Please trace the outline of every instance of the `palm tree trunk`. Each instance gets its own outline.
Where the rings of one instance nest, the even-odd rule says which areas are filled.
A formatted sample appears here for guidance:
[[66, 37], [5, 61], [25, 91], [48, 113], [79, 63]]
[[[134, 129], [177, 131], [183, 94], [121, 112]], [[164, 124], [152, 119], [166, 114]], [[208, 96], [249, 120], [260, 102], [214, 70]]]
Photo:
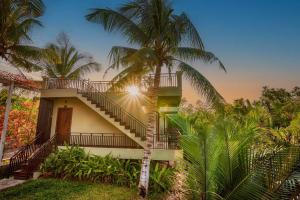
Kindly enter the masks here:
[[150, 167], [151, 155], [153, 147], [154, 140], [154, 136], [158, 127], [156, 127], [156, 116], [158, 97], [158, 91], [160, 82], [161, 66], [160, 64], [156, 69], [154, 77], [154, 82], [153, 87], [150, 87], [149, 96], [150, 104], [149, 102], [148, 109], [148, 117], [146, 135], [146, 147], [144, 150], [144, 157], [143, 155], [141, 170], [139, 186], [139, 193], [143, 198], [147, 196], [148, 191], [149, 179]]

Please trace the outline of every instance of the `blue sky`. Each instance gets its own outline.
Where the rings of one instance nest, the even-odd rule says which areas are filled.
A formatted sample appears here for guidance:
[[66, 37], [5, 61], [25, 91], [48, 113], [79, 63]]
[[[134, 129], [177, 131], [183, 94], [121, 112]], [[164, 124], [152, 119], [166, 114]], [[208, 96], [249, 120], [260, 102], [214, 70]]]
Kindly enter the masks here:
[[[225, 98], [228, 102], [241, 97], [255, 99], [260, 95], [261, 87], [265, 85], [273, 87], [284, 87], [289, 89], [300, 84], [300, 49], [300, 0], [294, 0], [202, 0], [172, 0], [176, 12], [186, 12], [192, 20], [198, 29], [205, 44], [207, 50], [214, 52], [226, 66], [228, 70], [227, 74], [219, 70], [217, 66], [194, 62], [194, 66], [208, 78]], [[102, 7], [116, 8], [124, 0], [44, 0], [47, 7], [45, 15], [41, 19], [45, 27], [37, 29], [33, 32], [33, 39], [36, 45], [42, 46], [50, 41], [54, 41], [58, 33], [62, 31], [67, 33], [76, 47], [85, 52], [91, 53], [105, 68], [107, 64], [107, 55], [112, 45], [126, 45], [126, 40], [117, 33], [106, 33], [100, 25], [90, 23], [83, 19], [89, 8]], [[184, 94], [191, 102], [195, 102], [199, 97], [186, 83]], [[102, 79], [101, 74], [94, 74], [88, 77], [94, 79]]]

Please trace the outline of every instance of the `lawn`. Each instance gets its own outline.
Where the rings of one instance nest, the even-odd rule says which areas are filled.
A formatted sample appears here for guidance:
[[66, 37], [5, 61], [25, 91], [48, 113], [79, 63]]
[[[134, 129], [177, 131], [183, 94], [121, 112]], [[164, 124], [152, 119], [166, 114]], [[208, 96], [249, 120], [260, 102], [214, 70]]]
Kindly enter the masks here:
[[18, 186], [0, 192], [0, 200], [46, 200], [64, 200], [68, 199], [81, 200], [92, 200], [96, 199], [107, 200], [132, 200], [139, 199], [139, 197], [136, 190], [128, 188], [102, 184], [92, 183], [78, 182], [62, 180], [52, 179], [40, 179], [36, 180], [33, 180]]

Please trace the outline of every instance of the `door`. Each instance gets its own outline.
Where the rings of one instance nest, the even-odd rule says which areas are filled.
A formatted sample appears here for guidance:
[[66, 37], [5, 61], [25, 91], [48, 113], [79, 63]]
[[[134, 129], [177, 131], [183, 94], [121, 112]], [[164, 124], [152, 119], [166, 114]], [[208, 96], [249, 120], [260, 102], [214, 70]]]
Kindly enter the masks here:
[[56, 128], [57, 140], [58, 144], [62, 144], [66, 143], [68, 144], [70, 140], [71, 126], [72, 117], [72, 113], [73, 109], [71, 108], [63, 107], [65, 108], [59, 108], [58, 111], [57, 115]]
[[52, 119], [53, 101], [50, 99], [42, 98], [41, 97], [40, 102], [38, 117], [36, 133], [37, 143], [40, 144], [44, 143], [45, 142], [50, 139], [50, 136]]

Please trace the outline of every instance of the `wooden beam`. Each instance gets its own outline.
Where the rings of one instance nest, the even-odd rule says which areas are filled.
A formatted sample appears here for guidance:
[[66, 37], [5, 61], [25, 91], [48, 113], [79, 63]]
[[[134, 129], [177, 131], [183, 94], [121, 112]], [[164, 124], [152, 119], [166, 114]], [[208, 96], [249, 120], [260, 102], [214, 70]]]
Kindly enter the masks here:
[[14, 86], [14, 82], [10, 82], [12, 83], [9, 86], [8, 97], [7, 97], [5, 110], [3, 126], [0, 142], [0, 165], [2, 164], [2, 160], [4, 152], [4, 148], [6, 139], [8, 123], [9, 115], [11, 108], [11, 102]]

